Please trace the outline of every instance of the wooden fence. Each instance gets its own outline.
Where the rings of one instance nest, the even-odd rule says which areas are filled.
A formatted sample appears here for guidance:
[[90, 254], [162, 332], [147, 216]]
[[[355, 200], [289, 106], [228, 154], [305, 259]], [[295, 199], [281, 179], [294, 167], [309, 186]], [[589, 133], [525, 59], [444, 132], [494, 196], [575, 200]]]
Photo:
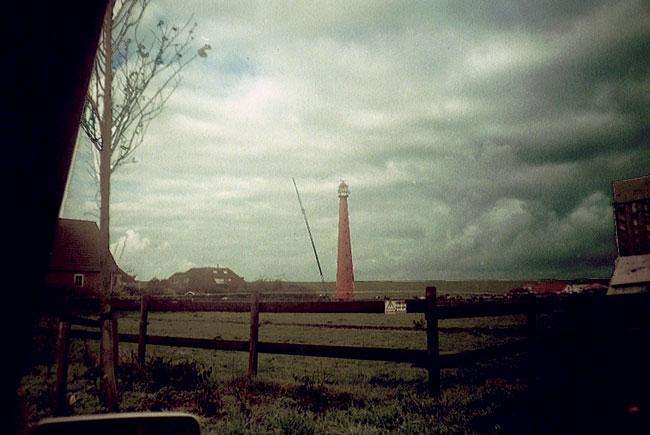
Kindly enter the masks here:
[[[428, 370], [428, 385], [430, 392], [436, 394], [440, 389], [440, 369], [465, 365], [489, 357], [528, 349], [535, 342], [537, 313], [538, 308], [534, 298], [506, 301], [492, 301], [443, 305], [437, 303], [436, 287], [428, 287], [424, 298], [405, 300], [406, 313], [424, 313], [427, 350], [266, 342], [259, 342], [259, 313], [385, 313], [385, 300], [357, 301], [270, 302], [260, 301], [258, 294], [252, 294], [250, 303], [218, 301], [154, 298], [143, 296], [140, 301], [132, 299], [113, 299], [110, 303], [111, 311], [98, 320], [78, 316], [79, 311], [98, 310], [98, 300], [80, 300], [68, 304], [59, 324], [56, 354], [57, 374], [55, 397], [57, 402], [57, 409], [64, 405], [67, 368], [67, 358], [70, 338], [99, 339], [99, 330], [76, 330], [70, 328], [70, 324], [98, 328], [103, 320], [110, 319], [112, 328], [117, 329], [117, 311], [140, 311], [139, 334], [116, 334], [115, 351], [119, 342], [138, 343], [138, 363], [144, 365], [147, 345], [185, 347], [229, 351], [249, 352], [247, 375], [252, 377], [257, 374], [259, 353], [278, 354], [409, 363]], [[440, 352], [438, 320], [445, 319], [527, 314], [527, 339], [458, 353]], [[250, 312], [250, 335], [247, 341], [149, 335], [147, 329], [149, 312]]]

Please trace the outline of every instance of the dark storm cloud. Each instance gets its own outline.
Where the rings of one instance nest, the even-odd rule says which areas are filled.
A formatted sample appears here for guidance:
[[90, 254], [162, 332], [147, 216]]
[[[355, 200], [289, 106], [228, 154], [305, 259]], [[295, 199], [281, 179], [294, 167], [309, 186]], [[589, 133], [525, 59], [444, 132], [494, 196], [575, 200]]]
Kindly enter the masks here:
[[[192, 265], [228, 264], [249, 278], [317, 279], [290, 176], [298, 181], [328, 279], [335, 275], [337, 209], [336, 186], [341, 177], [349, 181], [353, 252], [357, 279], [507, 278], [512, 277], [608, 275], [615, 255], [611, 202], [611, 180], [644, 175], [650, 167], [650, 11], [643, 1], [504, 1], [330, 2], [316, 7], [311, 3], [204, 2], [189, 0], [181, 5], [161, 0], [154, 14], [180, 20], [195, 12], [201, 37], [212, 45], [214, 54], [189, 70], [162, 117], [152, 127], [135, 165], [129, 165], [116, 175], [113, 188], [114, 243], [126, 242], [122, 262], [142, 277], [165, 276]], [[81, 216], [93, 207], [80, 153], [65, 214]]]

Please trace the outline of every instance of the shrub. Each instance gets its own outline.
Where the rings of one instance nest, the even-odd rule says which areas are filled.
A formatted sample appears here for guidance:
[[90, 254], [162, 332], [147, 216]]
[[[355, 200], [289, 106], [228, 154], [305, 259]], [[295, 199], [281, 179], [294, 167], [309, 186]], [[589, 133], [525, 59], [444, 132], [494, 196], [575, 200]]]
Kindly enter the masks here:
[[[212, 370], [195, 361], [175, 361], [169, 358], [157, 357], [149, 358], [146, 362], [145, 367], [141, 368], [137, 362], [134, 353], [130, 359], [124, 359], [118, 367], [117, 373], [121, 388], [127, 390], [157, 393], [161, 391], [198, 392], [203, 395], [201, 399], [201, 406], [205, 405], [205, 409], [209, 409], [211, 405], [207, 404], [211, 401], [218, 403], [217, 397], [211, 397], [209, 392], [215, 389], [211, 379]], [[159, 399], [165, 401], [164, 395]]]
[[86, 340], [83, 342], [83, 346], [81, 350], [81, 356], [83, 363], [87, 369], [93, 373], [97, 374], [97, 368], [99, 364], [99, 357], [93, 350], [91, 344]]
[[238, 397], [238, 399], [253, 403], [259, 403], [267, 399], [272, 399], [276, 398], [283, 393], [282, 387], [278, 384], [270, 382], [249, 379], [247, 376], [240, 376], [232, 379], [226, 386], [226, 391]]
[[311, 380], [308, 379], [299, 385], [295, 390], [295, 398], [305, 406], [315, 412], [319, 412], [327, 408], [329, 404], [329, 398], [323, 388], [316, 387]]
[[205, 385], [197, 391], [196, 400], [197, 408], [201, 414], [208, 416], [214, 416], [223, 413], [223, 402], [220, 394], [218, 390], [210, 385]]
[[303, 377], [301, 382], [293, 391], [292, 397], [303, 407], [315, 412], [322, 412], [328, 409], [335, 408], [339, 409], [343, 408], [347, 408], [353, 404], [354, 400], [353, 396], [349, 393], [345, 392], [333, 392], [322, 384], [317, 385], [308, 377]]
[[156, 357], [148, 360], [145, 371], [149, 381], [149, 389], [157, 390], [167, 386], [171, 386], [175, 389], [181, 391], [195, 390], [209, 384], [212, 370], [203, 366], [195, 361], [174, 361], [168, 358]]
[[[120, 387], [127, 390], [134, 390], [147, 389], [148, 380], [146, 369], [141, 368], [137, 362], [133, 354], [131, 358], [122, 360], [117, 367], [117, 376], [120, 382]], [[144, 384], [143, 388], [137, 388], [137, 384]], [[97, 370], [97, 375], [99, 374]]]

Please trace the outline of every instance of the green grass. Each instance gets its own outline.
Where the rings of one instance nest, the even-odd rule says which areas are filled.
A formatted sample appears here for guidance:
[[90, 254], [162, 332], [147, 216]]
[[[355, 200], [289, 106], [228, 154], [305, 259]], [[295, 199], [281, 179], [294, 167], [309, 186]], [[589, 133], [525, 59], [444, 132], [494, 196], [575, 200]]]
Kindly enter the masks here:
[[[184, 410], [200, 415], [204, 431], [210, 433], [406, 433], [497, 432], [525, 390], [526, 383], [519, 369], [520, 357], [516, 356], [465, 369], [444, 370], [442, 395], [433, 399], [426, 393], [426, 371], [403, 364], [260, 354], [258, 379], [250, 383], [242, 376], [246, 373], [247, 353], [223, 352], [195, 349], [148, 346], [149, 365], [146, 373], [139, 373], [130, 362], [135, 346], [124, 342], [120, 347], [124, 367], [120, 372], [123, 410]], [[412, 326], [423, 317], [415, 314], [392, 315], [370, 314], [261, 314], [260, 340], [304, 343], [425, 349], [425, 332], [416, 330], [391, 331], [305, 327], [299, 324], [334, 324], [390, 326]], [[150, 313], [150, 334], [247, 340], [249, 332], [248, 313]], [[518, 338], [520, 332], [504, 333], [504, 328], [521, 326], [525, 320], [520, 315], [496, 318], [461, 319], [441, 321], [441, 351], [461, 351]], [[72, 347], [69, 392], [74, 398], [72, 413], [102, 412], [97, 393], [97, 374], [90, 361], [98, 345], [75, 340]], [[49, 389], [53, 382], [54, 369], [48, 366], [48, 352], [37, 353], [21, 385], [27, 416], [31, 421], [49, 414]], [[120, 332], [137, 332], [139, 317], [134, 313], [122, 317], [119, 322]], [[196, 372], [184, 381], [185, 372]], [[277, 323], [292, 323], [288, 327]]]

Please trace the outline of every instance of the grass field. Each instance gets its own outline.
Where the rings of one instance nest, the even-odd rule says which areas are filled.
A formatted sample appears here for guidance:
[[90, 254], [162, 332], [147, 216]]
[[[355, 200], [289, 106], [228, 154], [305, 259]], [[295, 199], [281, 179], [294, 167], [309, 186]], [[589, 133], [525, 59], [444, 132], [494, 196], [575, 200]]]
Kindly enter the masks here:
[[[245, 379], [247, 353], [151, 346], [147, 348], [149, 359], [146, 371], [141, 373], [132, 362], [135, 345], [122, 344], [119, 376], [123, 410], [184, 410], [200, 415], [204, 431], [219, 433], [368, 433], [497, 432], [516, 421], [512, 416], [526, 389], [526, 381], [522, 371], [522, 356], [518, 355], [463, 369], [443, 370], [443, 389], [440, 398], [430, 398], [425, 389], [426, 371], [406, 364], [260, 354], [258, 378], [252, 383]], [[412, 327], [422, 320], [422, 315], [340, 314], [261, 314], [260, 340], [266, 341], [425, 349], [425, 332]], [[247, 340], [249, 332], [248, 313], [150, 313], [150, 334]], [[464, 319], [441, 321], [440, 351], [462, 351], [522, 337], [523, 316]], [[73, 342], [69, 387], [73, 413], [101, 412], [102, 408], [98, 399], [97, 372], [93, 365], [98, 345], [77, 340]], [[51, 350], [42, 344], [23, 380], [21, 392], [24, 398], [26, 419], [33, 421], [50, 413], [49, 398], [54, 372], [51, 366]], [[134, 313], [120, 318], [120, 332], [137, 332], [139, 317]], [[337, 324], [370, 326], [376, 329], [343, 329], [326, 327]], [[394, 330], [379, 330], [389, 326]]]

